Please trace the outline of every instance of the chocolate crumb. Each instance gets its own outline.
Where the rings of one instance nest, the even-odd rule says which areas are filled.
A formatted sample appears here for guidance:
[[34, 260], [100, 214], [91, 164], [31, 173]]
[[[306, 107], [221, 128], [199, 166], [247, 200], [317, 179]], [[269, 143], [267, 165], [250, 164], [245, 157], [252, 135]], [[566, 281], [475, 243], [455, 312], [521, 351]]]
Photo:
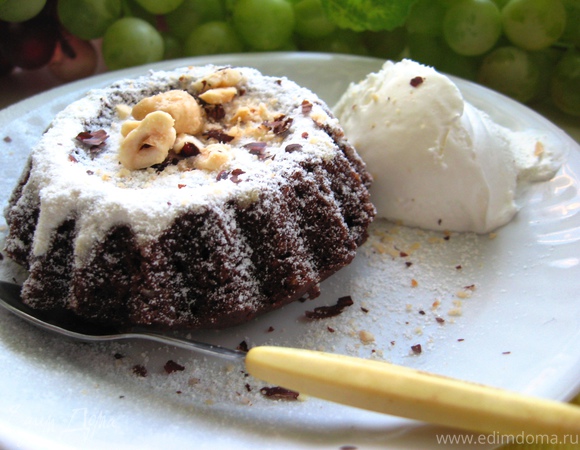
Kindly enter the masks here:
[[358, 450], [358, 447], [351, 445], [344, 445], [339, 448], [339, 450]]
[[252, 390], [251, 386], [247, 383], [246, 382], [245, 387], [247, 391], [247, 392], [251, 392]]
[[245, 340], [241, 342], [240, 343], [236, 348], [238, 351], [247, 352], [249, 351], [249, 348], [247, 343]]
[[78, 161], [74, 155], [70, 154], [69, 153], [69, 158], [68, 156], [69, 161], [76, 163], [78, 162]]
[[273, 387], [264, 387], [260, 389], [260, 393], [264, 396], [270, 399], [279, 400], [297, 400], [299, 393], [288, 389], [277, 386]]
[[424, 310], [420, 310], [418, 311], [420, 315], [425, 315], [426, 314]]
[[147, 375], [147, 369], [142, 365], [138, 365], [140, 364], [133, 366], [132, 371], [135, 375], [142, 377], [146, 377]]
[[94, 171], [90, 170], [88, 170], [85, 172], [89, 175], [94, 175]]
[[303, 132], [301, 136], [303, 139], [307, 139], [309, 136], [308, 132]]
[[124, 357], [124, 355], [120, 353], [119, 354], [118, 352], [114, 354], [113, 357], [118, 360], [119, 359], [125, 358]]
[[329, 326], [328, 325], [327, 329], [329, 332], [334, 333], [335, 331], [335, 329]]
[[274, 327], [270, 326], [267, 330], [268, 333], [269, 331], [269, 333], [274, 331]]
[[0, 261], [4, 260], [4, 256], [1, 252], [0, 255]]
[[367, 308], [361, 307], [361, 311], [365, 312], [363, 313], [368, 313], [369, 311]]
[[460, 270], [462, 269], [462, 265], [459, 265], [455, 266], [455, 269]]
[[445, 321], [444, 319], [440, 317], [436, 317], [436, 319], [435, 319], [438, 323], [442, 324], [446, 322]]
[[178, 184], [177, 187], [178, 185], [178, 189], [181, 189], [187, 186], [184, 184]]
[[165, 369], [166, 373], [170, 374], [177, 371], [182, 371], [186, 368], [172, 360], [170, 360], [166, 362], [164, 366], [164, 371]]
[[303, 114], [307, 114], [310, 113], [313, 107], [312, 103], [311, 102], [307, 100], [303, 100], [302, 104], [301, 105]]
[[413, 263], [408, 261], [406, 262], [405, 263], [406, 267], [410, 267], [414, 264]]
[[412, 348], [413, 353], [418, 354], [422, 353], [422, 349], [421, 344], [417, 344], [410, 347]]
[[462, 342], [466, 339], [462, 338], [458, 338], [457, 340], [458, 342]]
[[327, 318], [336, 316], [343, 312], [345, 308], [352, 305], [353, 303], [351, 296], [345, 296], [338, 299], [337, 303], [335, 305], [318, 307], [311, 311], [306, 311], [305, 316], [309, 319], [315, 320]]
[[8, 136], [5, 136], [3, 139], [3, 141], [7, 143], [11, 143], [12, 142], [12, 138]]
[[420, 76], [416, 76], [410, 80], [410, 85], [413, 87], [417, 87], [424, 82], [424, 78]]
[[501, 353], [504, 355], [512, 354], [511, 353], [511, 351], [505, 351]]

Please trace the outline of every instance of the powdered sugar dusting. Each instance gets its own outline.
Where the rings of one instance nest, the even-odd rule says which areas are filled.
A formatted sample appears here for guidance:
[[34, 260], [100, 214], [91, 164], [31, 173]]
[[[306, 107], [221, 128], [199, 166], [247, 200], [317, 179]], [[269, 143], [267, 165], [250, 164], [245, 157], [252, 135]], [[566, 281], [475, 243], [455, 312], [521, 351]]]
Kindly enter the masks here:
[[[263, 191], [280, 184], [282, 177], [303, 161], [310, 159], [332, 159], [336, 148], [330, 137], [320, 127], [324, 124], [336, 125], [336, 119], [331, 118], [316, 95], [286, 79], [262, 77], [256, 70], [240, 68], [244, 78], [240, 86], [244, 93], [226, 105], [224, 123], [230, 124], [223, 132], [238, 133], [233, 150], [233, 158], [223, 170], [228, 172], [237, 171], [235, 182], [228, 176], [221, 179], [215, 171], [193, 170], [186, 159], [159, 170], [155, 168], [128, 172], [119, 165], [117, 150], [121, 139], [120, 126], [123, 120], [115, 112], [115, 105], [135, 105], [142, 97], [173, 88], [183, 88], [194, 94], [195, 81], [219, 69], [214, 66], [186, 68], [169, 72], [154, 72], [146, 77], [116, 82], [112, 87], [92, 91], [85, 97], [72, 104], [56, 117], [52, 125], [32, 154], [34, 165], [32, 177], [37, 181], [24, 189], [41, 190], [42, 207], [34, 244], [34, 255], [43, 255], [49, 247], [51, 233], [67, 217], [78, 217], [75, 254], [78, 264], [85, 258], [93, 243], [98, 241], [115, 225], [130, 223], [139, 243], [148, 242], [156, 238], [179, 215], [186, 211], [197, 211], [211, 204], [222, 204], [233, 198], [251, 203]], [[292, 118], [292, 125], [282, 139], [265, 130], [257, 130], [265, 115], [274, 118], [282, 114]], [[83, 132], [94, 132], [101, 129], [107, 130], [108, 136], [101, 151], [94, 156], [74, 137]], [[258, 122], [242, 123], [233, 118], [239, 110], [262, 109]], [[264, 158], [250, 152], [245, 146], [257, 140], [265, 142]], [[208, 129], [221, 130], [224, 124], [209, 123]], [[285, 151], [287, 145], [299, 145], [300, 151]], [[312, 105], [306, 115], [301, 104], [306, 101]], [[108, 211], [105, 216], [98, 211]], [[314, 126], [316, 120], [320, 126]]]

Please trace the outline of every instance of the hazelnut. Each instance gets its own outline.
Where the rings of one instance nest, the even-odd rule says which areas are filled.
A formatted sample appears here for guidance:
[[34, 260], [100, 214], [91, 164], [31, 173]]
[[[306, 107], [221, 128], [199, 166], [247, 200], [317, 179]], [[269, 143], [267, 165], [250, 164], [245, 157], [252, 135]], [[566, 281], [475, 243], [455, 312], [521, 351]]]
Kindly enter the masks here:
[[120, 145], [119, 154], [119, 160], [124, 167], [130, 170], [135, 170], [149, 167], [155, 164], [163, 162], [167, 156], [176, 139], [176, 132], [174, 126], [174, 120], [170, 114], [162, 111], [155, 111], [146, 115], [142, 121], [138, 123], [137, 127], [130, 131]]
[[154, 111], [162, 111], [171, 115], [175, 121], [175, 128], [177, 133], [185, 133], [193, 135], [199, 133], [203, 127], [203, 122], [202, 109], [193, 96], [182, 90], [171, 90], [166, 92], [149, 97], [143, 99], [134, 106], [132, 110], [133, 117], [138, 120], [142, 120], [145, 116]]

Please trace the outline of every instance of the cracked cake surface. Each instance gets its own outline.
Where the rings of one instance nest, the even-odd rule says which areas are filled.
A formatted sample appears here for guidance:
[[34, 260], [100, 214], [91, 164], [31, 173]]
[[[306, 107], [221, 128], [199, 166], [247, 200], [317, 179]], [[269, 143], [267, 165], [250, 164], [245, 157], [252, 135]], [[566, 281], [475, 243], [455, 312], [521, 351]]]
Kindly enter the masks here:
[[219, 328], [238, 324], [300, 298], [318, 296], [318, 283], [349, 263], [364, 240], [375, 212], [367, 190], [372, 178], [325, 103], [312, 92], [283, 77], [268, 77], [251, 68], [208, 65], [152, 72], [138, 78], [119, 81], [105, 88], [93, 90], [58, 114], [32, 153], [5, 212], [9, 228], [5, 252], [30, 272], [23, 286], [23, 301], [34, 308], [46, 310], [69, 310], [81, 317], [97, 322], [122, 326], [150, 325], [168, 328]]

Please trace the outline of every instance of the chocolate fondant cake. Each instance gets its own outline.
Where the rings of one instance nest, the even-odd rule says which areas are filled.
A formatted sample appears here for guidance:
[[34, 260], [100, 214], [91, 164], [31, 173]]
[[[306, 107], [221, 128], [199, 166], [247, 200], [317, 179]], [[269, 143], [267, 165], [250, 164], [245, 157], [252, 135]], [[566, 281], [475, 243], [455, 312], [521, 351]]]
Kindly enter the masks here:
[[106, 88], [94, 90], [59, 113], [29, 157], [28, 165], [5, 210], [9, 229], [5, 248], [10, 257], [30, 271], [23, 288], [23, 301], [34, 308], [45, 310], [69, 310], [84, 319], [112, 325], [150, 325], [168, 328], [214, 328], [235, 325], [303, 297], [317, 297], [320, 282], [350, 262], [367, 235], [367, 228], [375, 213], [367, 190], [372, 178], [326, 105], [312, 92], [283, 77], [268, 77], [251, 68], [204, 66], [152, 72], [136, 79], [119, 81]]

